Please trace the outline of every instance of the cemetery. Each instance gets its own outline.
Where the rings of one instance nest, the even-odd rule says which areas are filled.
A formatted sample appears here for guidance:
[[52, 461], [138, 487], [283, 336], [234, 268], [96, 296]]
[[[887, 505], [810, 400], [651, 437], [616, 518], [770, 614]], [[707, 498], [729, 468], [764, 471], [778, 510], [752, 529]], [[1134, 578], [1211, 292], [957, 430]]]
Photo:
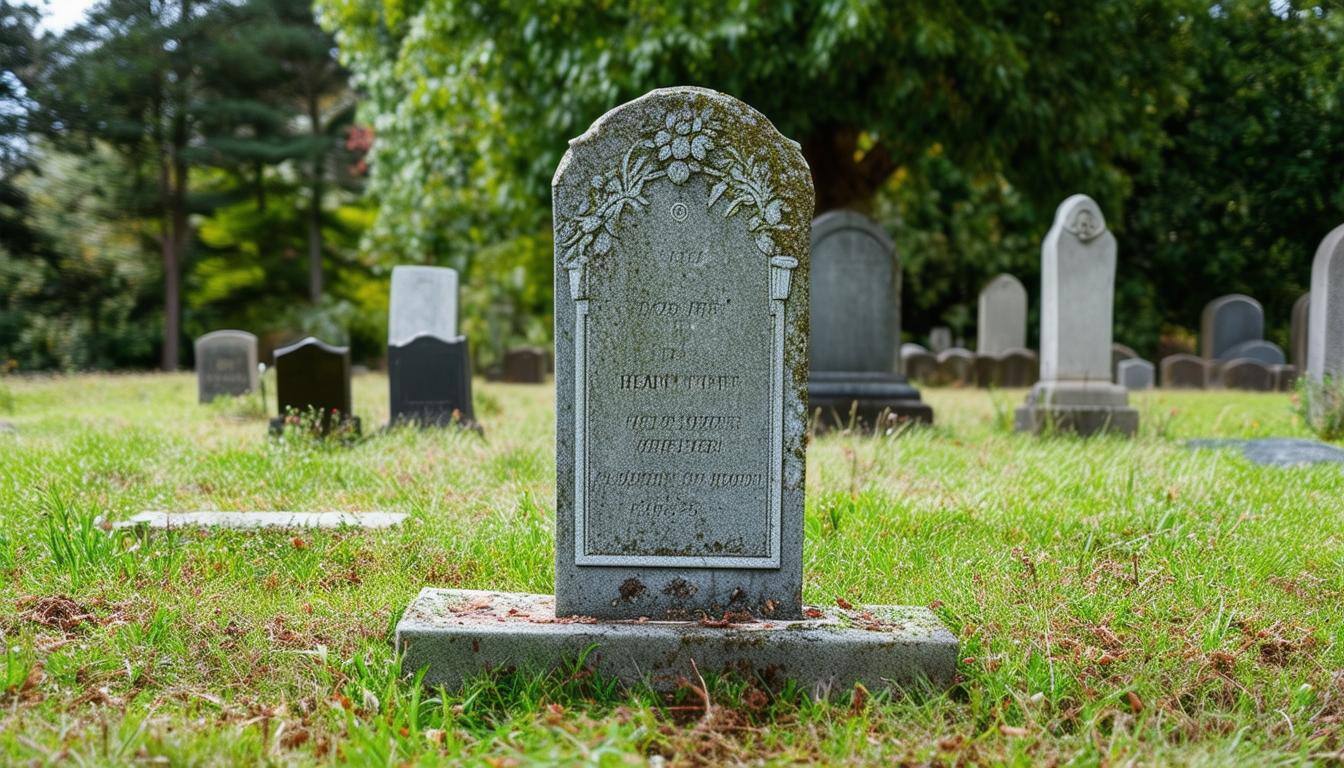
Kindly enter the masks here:
[[[1344, 91], [1343, 67], [1292, 67], [1289, 42], [1331, 57], [1344, 17], [1324, 5], [1052, 5], [1031, 25], [995, 10], [987, 23], [927, 9], [659, 7], [482, 7], [263, 0], [144, 11], [90, 0], [67, 21], [35, 5], [0, 5], [0, 58], [0, 510], [0, 764], [305, 765], [1330, 765], [1344, 762], [1344, 214], [1333, 133], [1334, 106], [1302, 97], [1315, 120], [1219, 113], [1244, 128], [1230, 141], [1203, 122], [1224, 81], [1276, 76], [1264, 99]], [[1283, 39], [1253, 52], [1261, 69], [1231, 77], [1210, 49], [1251, 31]], [[931, 71], [915, 76], [860, 65], [884, 46]], [[1245, 144], [1296, 167], [1259, 189], [1266, 168], [1238, 154]], [[1257, 144], [1262, 126], [1288, 126], [1275, 141]], [[1215, 139], [1228, 162], [1204, 162]], [[1187, 198], [1213, 218], [1192, 223]]]

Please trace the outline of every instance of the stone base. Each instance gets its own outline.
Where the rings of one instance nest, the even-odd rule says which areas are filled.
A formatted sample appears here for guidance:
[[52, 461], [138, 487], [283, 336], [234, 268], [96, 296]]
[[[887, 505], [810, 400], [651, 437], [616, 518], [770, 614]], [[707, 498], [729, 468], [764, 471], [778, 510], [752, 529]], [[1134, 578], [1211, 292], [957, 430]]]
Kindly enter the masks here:
[[909, 421], [925, 424], [933, 423], [933, 408], [921, 401], [919, 391], [899, 374], [850, 372], [812, 372], [808, 385], [808, 406], [810, 414], [818, 414], [817, 427], [822, 429], [855, 427], [871, 429], [894, 417], [896, 422]]
[[922, 685], [945, 689], [954, 681], [959, 643], [926, 607], [866, 606], [848, 610], [808, 610], [817, 618], [785, 621], [599, 621], [589, 617], [556, 618], [553, 596], [468, 590], [424, 589], [409, 606], [396, 627], [396, 648], [403, 653], [403, 675], [426, 669], [424, 685], [456, 690], [472, 677], [498, 671], [554, 669], [582, 658], [595, 671], [629, 685], [645, 683], [657, 690], [673, 690], [681, 679], [695, 680], [696, 673], [749, 675], [772, 687], [791, 679], [816, 697], [848, 693], [857, 682], [871, 690]]
[[1015, 430], [1036, 433], [1049, 429], [1070, 432], [1085, 436], [1105, 432], [1127, 435], [1134, 435], [1138, 426], [1138, 411], [1128, 406], [1128, 394], [1124, 387], [1108, 382], [1074, 381], [1037, 382], [1028, 396], [1026, 403], [1015, 411]]

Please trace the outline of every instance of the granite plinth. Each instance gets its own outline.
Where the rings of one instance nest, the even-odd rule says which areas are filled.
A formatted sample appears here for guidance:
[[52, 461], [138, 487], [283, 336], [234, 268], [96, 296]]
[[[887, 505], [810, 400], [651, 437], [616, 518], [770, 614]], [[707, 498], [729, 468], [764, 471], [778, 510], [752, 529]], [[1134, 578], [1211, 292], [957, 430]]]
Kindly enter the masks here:
[[273, 511], [247, 512], [210, 510], [181, 512], [153, 511], [142, 512], [126, 520], [113, 522], [112, 528], [136, 528], [165, 529], [192, 527], [208, 528], [257, 529], [275, 528], [282, 529], [315, 528], [325, 529], [346, 527], [371, 529], [393, 527], [404, 521], [406, 514], [391, 512], [357, 512], [325, 511], [319, 512]]
[[808, 413], [820, 415], [816, 425], [822, 428], [874, 427], [893, 417], [898, 421], [909, 421], [930, 424], [934, 421], [932, 407], [920, 399], [920, 392], [901, 375], [865, 372], [830, 372], [812, 371], [808, 384]]
[[772, 687], [790, 679], [817, 697], [848, 693], [857, 682], [871, 690], [926, 685], [943, 689], [953, 682], [958, 655], [958, 641], [926, 607], [873, 606], [806, 611], [811, 619], [779, 621], [747, 620], [740, 622], [623, 620], [596, 620], [590, 617], [556, 618], [553, 596], [468, 590], [423, 589], [396, 625], [396, 647], [403, 653], [403, 674], [425, 670], [424, 685], [455, 690], [475, 676], [513, 670], [551, 670], [582, 658], [596, 673], [617, 678], [627, 685], [646, 684], [657, 690], [675, 689], [680, 679], [695, 679], [696, 673], [750, 676]]
[[1015, 430], [1036, 434], [1046, 431], [1070, 432], [1085, 436], [1106, 432], [1125, 435], [1134, 435], [1138, 426], [1138, 411], [1128, 405], [1127, 394], [1125, 388], [1106, 382], [1039, 382], [1033, 389], [1024, 405], [1015, 411]]

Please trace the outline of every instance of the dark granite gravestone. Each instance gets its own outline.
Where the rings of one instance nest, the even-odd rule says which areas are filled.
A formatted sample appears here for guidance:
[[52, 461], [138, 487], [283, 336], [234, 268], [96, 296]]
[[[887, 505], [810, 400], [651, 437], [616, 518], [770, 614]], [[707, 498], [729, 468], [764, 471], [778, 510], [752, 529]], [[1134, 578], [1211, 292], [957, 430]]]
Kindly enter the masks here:
[[811, 247], [812, 254], [809, 383], [809, 412], [819, 415], [818, 427], [873, 427], [881, 418], [932, 422], [932, 411], [900, 372], [900, 268], [893, 244], [878, 224], [853, 211], [831, 211], [816, 218], [812, 224]]
[[1227, 355], [1230, 349], [1243, 342], [1263, 339], [1264, 311], [1256, 299], [1240, 294], [1231, 294], [1214, 299], [1205, 306], [1201, 316], [1200, 347], [1202, 357], [1209, 360], [1219, 360], [1232, 359]]
[[257, 337], [249, 332], [234, 330], [220, 330], [203, 335], [195, 341], [195, 365], [197, 373], [199, 402], [206, 403], [220, 396], [236, 396], [250, 393], [256, 390], [258, 385], [258, 366]]
[[548, 356], [545, 350], [538, 347], [522, 347], [508, 350], [505, 354], [502, 363], [502, 381], [510, 383], [539, 384], [547, 380]]
[[453, 424], [474, 425], [471, 385], [471, 367], [468, 340], [464, 337], [448, 341], [423, 333], [403, 345], [388, 345], [388, 366], [390, 386], [390, 419], [392, 423], [410, 422], [426, 426], [443, 426]]
[[307, 417], [315, 419], [312, 425], [323, 433], [339, 428], [358, 433], [360, 429], [359, 419], [352, 414], [351, 395], [351, 367], [348, 347], [331, 346], [313, 337], [308, 337], [296, 343], [274, 351], [274, 362], [279, 416], [271, 422], [271, 431], [275, 434]]
[[1248, 440], [1230, 439], [1199, 439], [1187, 441], [1186, 446], [1191, 449], [1211, 449], [1234, 448], [1240, 449], [1248, 460], [1259, 465], [1284, 467], [1301, 466], [1322, 463], [1344, 463], [1344, 451], [1335, 446], [1311, 440], [1287, 438], [1261, 438]]
[[902, 351], [902, 370], [909, 380], [927, 384], [935, 383], [937, 379], [937, 358], [931, 352], [911, 349]]
[[954, 347], [937, 354], [937, 377], [940, 383], [946, 386], [969, 387], [976, 385], [976, 355], [965, 348]]
[[1020, 388], [1033, 386], [1039, 380], [1039, 359], [1034, 351], [1027, 349], [1014, 349], [1008, 351], [1000, 356], [1001, 380], [1001, 386], [1007, 388]]
[[1308, 350], [1308, 337], [1310, 313], [1310, 291], [1299, 297], [1294, 304], [1291, 311], [1290, 338], [1290, 363], [1299, 371], [1306, 370]]
[[977, 353], [975, 360], [975, 367], [976, 385], [982, 388], [1001, 387], [1003, 375], [1001, 357], [996, 354]]
[[553, 668], [581, 657], [596, 674], [666, 689], [696, 670], [726, 674], [765, 673], [806, 690], [850, 690], [855, 682], [886, 687], [923, 677], [945, 686], [955, 671], [957, 643], [927, 609], [869, 607], [860, 612], [882, 619], [859, 623], [801, 604], [810, 240], [813, 198], [810, 172], [798, 145], [782, 137], [762, 114], [733, 98], [700, 88], [660, 89], [609, 112], [570, 145], [552, 181], [555, 260], [556, 412], [556, 595], [425, 589], [400, 618], [396, 640], [404, 671], [425, 669], [424, 685], [457, 688], [468, 676], [508, 666]]
[[1228, 389], [1258, 391], [1273, 391], [1276, 387], [1276, 378], [1270, 367], [1256, 360], [1245, 358], [1226, 361], [1220, 364], [1219, 379], [1222, 387]]
[[1206, 389], [1209, 385], [1209, 362], [1201, 357], [1189, 354], [1175, 354], [1164, 358], [1159, 362], [1161, 387], [1171, 389]]
[[1267, 366], [1281, 365], [1286, 362], [1283, 350], [1271, 342], [1260, 340], [1253, 340], [1243, 342], [1228, 349], [1224, 359], [1228, 360], [1243, 359], [1253, 359]]

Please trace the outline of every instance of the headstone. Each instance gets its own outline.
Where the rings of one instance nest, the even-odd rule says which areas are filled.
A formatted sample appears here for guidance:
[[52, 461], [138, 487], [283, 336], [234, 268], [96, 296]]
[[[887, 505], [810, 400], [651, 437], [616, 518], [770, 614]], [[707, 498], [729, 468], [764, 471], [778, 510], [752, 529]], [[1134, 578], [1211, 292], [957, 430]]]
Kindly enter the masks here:
[[818, 426], [874, 426], [882, 419], [932, 422], [932, 411], [900, 372], [900, 265], [892, 242], [877, 223], [853, 211], [831, 211], [816, 218], [812, 224], [811, 245], [809, 411], [819, 416]]
[[1160, 360], [1161, 387], [1172, 389], [1206, 389], [1209, 385], [1209, 361], [1191, 354], [1174, 354]]
[[1222, 386], [1227, 389], [1258, 391], [1273, 391], [1276, 387], [1276, 376], [1267, 365], [1256, 360], [1244, 358], [1226, 361], [1220, 365], [1220, 381]]
[[1141, 359], [1141, 356], [1132, 348], [1126, 345], [1114, 342], [1111, 346], [1111, 368], [1113, 381], [1120, 383], [1118, 372], [1118, 366], [1121, 361], [1131, 359]]
[[1344, 463], [1344, 450], [1332, 445], [1311, 440], [1287, 438], [1261, 438], [1248, 440], [1226, 439], [1204, 439], [1187, 441], [1186, 446], [1191, 449], [1205, 449], [1238, 448], [1249, 461], [1259, 465], [1285, 467], [1302, 466], [1323, 463]]
[[1226, 359], [1252, 359], [1269, 366], [1285, 364], [1286, 360], [1283, 350], [1271, 342], [1260, 340], [1251, 340], [1235, 345], [1228, 350]]
[[206, 403], [220, 396], [236, 396], [250, 393], [256, 390], [258, 385], [258, 364], [257, 337], [250, 333], [238, 330], [218, 330], [199, 337], [195, 342], [195, 363], [198, 381], [198, 398], [200, 403]]
[[538, 347], [520, 347], [506, 351], [502, 364], [502, 381], [510, 383], [541, 384], [546, 382], [548, 364], [546, 351]]
[[919, 350], [902, 350], [902, 369], [909, 380], [927, 384], [936, 383], [937, 375], [937, 357], [930, 352]]
[[351, 367], [348, 347], [331, 346], [313, 337], [308, 337], [296, 343], [274, 351], [274, 361], [279, 417], [271, 422], [272, 432], [278, 432], [294, 420], [313, 415], [318, 419], [313, 426], [325, 433], [338, 426], [350, 428], [357, 434], [360, 420], [352, 415], [350, 378]]
[[1150, 389], [1154, 387], [1155, 377], [1155, 369], [1153, 363], [1137, 358], [1119, 361], [1117, 372], [1117, 383], [1130, 391]]
[[1263, 339], [1264, 322], [1263, 309], [1255, 299], [1241, 294], [1232, 294], [1217, 298], [1207, 304], [1202, 312], [1200, 337], [1201, 357], [1212, 360], [1230, 359], [1227, 354], [1233, 347], [1243, 342]]
[[928, 352], [928, 349], [921, 345], [916, 343], [911, 343], [907, 342], [902, 344], [900, 348], [900, 352], [903, 357], [906, 353], [924, 352]]
[[976, 353], [981, 356], [1002, 354], [1008, 350], [1026, 347], [1027, 299], [1026, 289], [1017, 278], [1009, 274], [1000, 274], [991, 280], [981, 291], [978, 300]]
[[1138, 412], [1129, 406], [1126, 390], [1112, 382], [1112, 318], [1117, 245], [1096, 202], [1084, 194], [1070, 196], [1059, 206], [1053, 223], [1042, 244], [1042, 267], [1040, 379], [1016, 414], [1016, 429], [1039, 433], [1044, 427], [1086, 434], [1107, 431], [1133, 435], [1138, 425]]
[[1018, 388], [1029, 387], [1037, 383], [1039, 371], [1039, 362], [1037, 354], [1033, 351], [1028, 349], [1012, 349], [1000, 355], [1000, 364], [1002, 380], [1001, 386], [1008, 388]]
[[1288, 392], [1294, 390], [1298, 376], [1298, 371], [1296, 366], [1286, 364], [1269, 366], [1274, 377], [1275, 387], [1278, 391]]
[[953, 346], [953, 341], [951, 329], [945, 326], [938, 326], [931, 329], [929, 337], [929, 350], [935, 354], [939, 354]]
[[1327, 376], [1338, 381], [1344, 374], [1344, 224], [1331, 231], [1319, 245], [1313, 260], [1307, 338], [1308, 359], [1307, 370], [1311, 381], [1319, 383]]
[[667, 689], [693, 670], [769, 669], [782, 680], [848, 690], [855, 681], [884, 686], [923, 675], [944, 686], [956, 669], [956, 642], [926, 609], [900, 609], [903, 627], [880, 621], [831, 625], [823, 636], [814, 621], [835, 620], [835, 610], [804, 613], [801, 602], [810, 238], [813, 199], [810, 172], [797, 144], [783, 138], [762, 114], [733, 98], [700, 88], [661, 89], [610, 111], [571, 144], [554, 177], [557, 507], [555, 596], [426, 589], [405, 611], [396, 632], [404, 670], [425, 669], [425, 685], [454, 687], [489, 668], [569, 664], [582, 654], [598, 672]]
[[1307, 365], [1308, 349], [1308, 330], [1310, 319], [1310, 292], [1299, 297], [1294, 304], [1291, 313], [1290, 338], [1290, 358], [1289, 362], [1299, 370], [1305, 370]]
[[388, 345], [388, 368], [390, 395], [390, 419], [391, 423], [410, 422], [425, 426], [443, 426], [455, 424], [474, 426], [471, 384], [471, 363], [468, 340], [463, 336], [450, 341], [427, 334], [420, 334], [402, 345]]
[[998, 355], [978, 354], [975, 359], [976, 385], [982, 388], [1001, 387], [1003, 378], [1002, 361]]
[[976, 385], [976, 358], [975, 354], [963, 348], [954, 347], [946, 350], [937, 355], [938, 375], [939, 381], [946, 385], [965, 387]]
[[458, 275], [454, 269], [439, 267], [402, 265], [393, 267], [390, 291], [388, 345], [403, 346], [422, 333], [447, 341], [457, 338]]

